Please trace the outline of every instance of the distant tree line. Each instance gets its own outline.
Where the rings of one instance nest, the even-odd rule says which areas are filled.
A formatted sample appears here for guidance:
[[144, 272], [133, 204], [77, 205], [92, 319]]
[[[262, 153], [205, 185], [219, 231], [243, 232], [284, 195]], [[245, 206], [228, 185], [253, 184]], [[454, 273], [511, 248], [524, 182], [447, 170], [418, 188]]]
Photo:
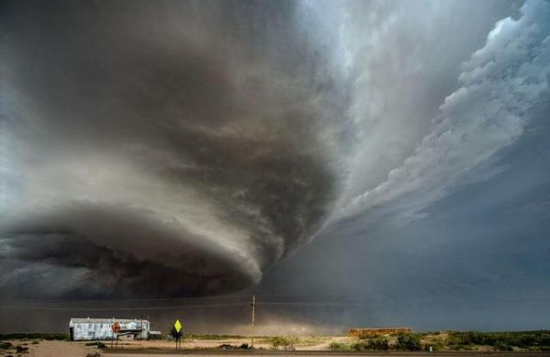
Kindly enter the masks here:
[[449, 332], [448, 345], [452, 346], [464, 347], [480, 345], [487, 346], [493, 346], [496, 350], [511, 351], [515, 347], [523, 349], [527, 349], [545, 351], [550, 351], [550, 331], [546, 330], [539, 331], [513, 332], [481, 332], [477, 331], [455, 332]]
[[550, 351], [550, 330], [542, 330], [540, 331], [510, 332], [490, 332], [468, 331], [462, 332], [452, 331], [444, 333], [437, 332], [417, 333], [410, 333], [387, 336], [380, 336], [362, 339], [353, 343], [345, 343], [333, 342], [330, 346], [331, 350], [340, 351], [409, 351], [434, 350], [432, 351], [451, 350], [474, 350], [487, 346], [497, 351], [513, 351], [514, 349], [536, 351]]

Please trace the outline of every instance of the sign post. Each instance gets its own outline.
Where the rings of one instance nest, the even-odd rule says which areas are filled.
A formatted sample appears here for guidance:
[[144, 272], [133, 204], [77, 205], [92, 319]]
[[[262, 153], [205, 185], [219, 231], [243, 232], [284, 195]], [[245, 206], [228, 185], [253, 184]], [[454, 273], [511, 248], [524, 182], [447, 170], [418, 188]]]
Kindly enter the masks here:
[[[178, 318], [174, 323], [173, 328], [174, 326], [173, 337], [175, 338], [176, 344], [176, 349], [181, 348], [181, 343], [180, 339], [182, 335], [181, 331], [182, 327], [182, 325]], [[179, 348], [178, 346], [179, 344]]]
[[[111, 348], [113, 348], [113, 341], [115, 337], [115, 333], [116, 334], [117, 342], [118, 342], [118, 332], [120, 331], [121, 327], [119, 323], [118, 322], [114, 322], [111, 326], [111, 331], [112, 329], [113, 335], [111, 341]], [[118, 347], [118, 343], [117, 344]]]

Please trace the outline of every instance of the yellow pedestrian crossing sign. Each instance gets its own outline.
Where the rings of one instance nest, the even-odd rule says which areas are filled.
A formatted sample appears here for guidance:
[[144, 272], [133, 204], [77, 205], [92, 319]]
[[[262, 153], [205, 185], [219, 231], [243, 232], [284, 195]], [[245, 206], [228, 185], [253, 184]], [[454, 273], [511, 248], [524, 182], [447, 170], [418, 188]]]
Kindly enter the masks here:
[[178, 318], [174, 324], [174, 328], [175, 328], [177, 333], [179, 333], [181, 331], [182, 327], [182, 325]]

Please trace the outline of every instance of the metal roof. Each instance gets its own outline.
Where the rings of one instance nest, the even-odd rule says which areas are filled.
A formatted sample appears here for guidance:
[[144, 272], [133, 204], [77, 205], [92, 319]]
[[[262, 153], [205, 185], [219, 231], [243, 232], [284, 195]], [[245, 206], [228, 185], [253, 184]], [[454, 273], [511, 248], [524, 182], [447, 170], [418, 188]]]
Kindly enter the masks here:
[[112, 323], [117, 322], [121, 323], [140, 322], [149, 322], [148, 320], [144, 319], [129, 319], [109, 318], [71, 318], [70, 323]]

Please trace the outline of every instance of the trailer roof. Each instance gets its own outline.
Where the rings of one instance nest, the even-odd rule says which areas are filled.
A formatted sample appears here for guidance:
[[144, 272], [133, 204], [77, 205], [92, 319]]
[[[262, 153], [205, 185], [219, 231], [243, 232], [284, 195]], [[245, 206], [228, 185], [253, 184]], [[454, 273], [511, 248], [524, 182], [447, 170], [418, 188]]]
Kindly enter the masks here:
[[112, 323], [117, 322], [121, 323], [138, 322], [149, 322], [149, 320], [145, 319], [130, 319], [110, 318], [71, 318], [70, 323]]

